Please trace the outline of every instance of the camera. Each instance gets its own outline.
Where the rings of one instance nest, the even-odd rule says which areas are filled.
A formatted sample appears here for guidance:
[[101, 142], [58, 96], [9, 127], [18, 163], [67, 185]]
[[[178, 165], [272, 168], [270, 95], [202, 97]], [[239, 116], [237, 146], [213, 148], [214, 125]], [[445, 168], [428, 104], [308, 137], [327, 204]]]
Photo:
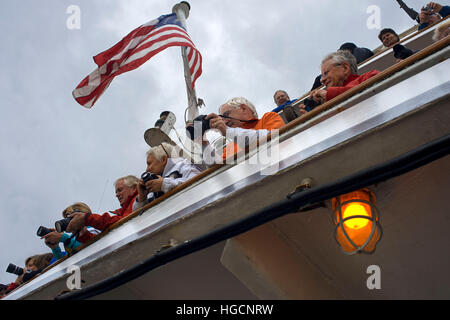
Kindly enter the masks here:
[[42, 237], [46, 235], [51, 232], [52, 232], [52, 230], [43, 226], [40, 226], [37, 231], [37, 236]]
[[24, 273], [24, 269], [15, 265], [11, 263], [10, 263], [7, 268], [6, 272], [18, 275], [19, 276], [23, 274]]
[[397, 59], [405, 59], [409, 57], [415, 53], [411, 50], [402, 45], [398, 44], [393, 47], [394, 55], [394, 57]]
[[[144, 184], [149, 181], [153, 180], [158, 179], [158, 176], [155, 174], [148, 172], [144, 172], [141, 176], [142, 181], [143, 179]], [[157, 192], [153, 192], [154, 199], [155, 198], [157, 198], [164, 194], [162, 193], [164, 192], [161, 191]]]
[[145, 172], [141, 175], [141, 179], [142, 179], [144, 183], [149, 182], [147, 181], [158, 179], [158, 176], [152, 173], [146, 172]]
[[306, 108], [304, 109], [309, 112], [310, 111], [316, 107], [320, 105], [320, 103], [316, 101], [315, 100], [310, 98], [307, 98], [303, 100], [303, 104], [304, 104]]
[[69, 224], [72, 218], [66, 218], [59, 220], [55, 222], [55, 228], [59, 233], [64, 232], [66, 231], [67, 227]]
[[23, 277], [23, 282], [26, 282], [30, 280], [37, 275], [42, 272], [44, 268], [34, 271], [28, 270]]
[[[201, 136], [208, 130], [210, 129], [210, 125], [209, 120], [206, 120], [207, 115], [200, 115], [193, 120], [195, 124], [196, 121], [201, 121]], [[188, 135], [192, 141], [194, 138], [194, 123], [186, 128]]]

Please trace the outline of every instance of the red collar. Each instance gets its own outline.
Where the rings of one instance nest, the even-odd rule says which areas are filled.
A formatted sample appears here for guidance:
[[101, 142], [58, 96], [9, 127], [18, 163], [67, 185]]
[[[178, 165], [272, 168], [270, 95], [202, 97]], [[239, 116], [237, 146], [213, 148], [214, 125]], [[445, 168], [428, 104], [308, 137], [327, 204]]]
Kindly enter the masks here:
[[357, 79], [358, 77], [359, 79], [359, 75], [354, 74], [350, 74], [346, 80], [345, 79], [344, 86], [345, 86], [349, 83]]
[[123, 206], [121, 206], [121, 208], [116, 210], [111, 213], [113, 213], [120, 216], [124, 214], [125, 210], [126, 212], [128, 208], [132, 202], [137, 196], [138, 192], [136, 190], [127, 200]]

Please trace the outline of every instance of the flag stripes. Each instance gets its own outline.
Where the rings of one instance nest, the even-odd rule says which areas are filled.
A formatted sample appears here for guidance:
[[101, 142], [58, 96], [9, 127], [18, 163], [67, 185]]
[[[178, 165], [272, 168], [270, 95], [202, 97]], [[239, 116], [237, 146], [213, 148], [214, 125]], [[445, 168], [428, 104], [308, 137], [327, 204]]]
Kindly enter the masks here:
[[78, 86], [73, 90], [73, 96], [77, 102], [87, 108], [91, 108], [102, 94], [107, 89], [114, 77], [137, 68], [155, 55], [169, 47], [178, 46], [187, 47], [187, 54], [193, 89], [195, 86], [195, 82], [202, 72], [202, 58], [200, 53], [196, 48], [186, 31], [179, 25], [177, 20], [174, 21], [174, 14], [162, 16], [139, 27], [131, 32], [119, 42], [109, 49], [101, 53], [94, 57], [94, 61], [99, 67], [82, 80]]

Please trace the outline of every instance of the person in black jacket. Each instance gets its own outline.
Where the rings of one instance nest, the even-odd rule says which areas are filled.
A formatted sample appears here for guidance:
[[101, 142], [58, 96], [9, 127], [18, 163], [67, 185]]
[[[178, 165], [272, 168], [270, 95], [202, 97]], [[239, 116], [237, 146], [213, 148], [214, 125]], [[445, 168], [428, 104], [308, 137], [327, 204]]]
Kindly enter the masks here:
[[357, 60], [357, 64], [359, 64], [363, 62], [373, 56], [374, 54], [370, 49], [361, 47], [357, 47], [354, 43], [347, 42], [349, 43], [343, 43], [339, 49], [340, 50], [346, 50], [353, 54]]
[[393, 46], [397, 43], [401, 41], [399, 36], [393, 29], [389, 28], [386, 28], [381, 30], [378, 36], [379, 40], [381, 41], [383, 45], [382, 50], [389, 48]]

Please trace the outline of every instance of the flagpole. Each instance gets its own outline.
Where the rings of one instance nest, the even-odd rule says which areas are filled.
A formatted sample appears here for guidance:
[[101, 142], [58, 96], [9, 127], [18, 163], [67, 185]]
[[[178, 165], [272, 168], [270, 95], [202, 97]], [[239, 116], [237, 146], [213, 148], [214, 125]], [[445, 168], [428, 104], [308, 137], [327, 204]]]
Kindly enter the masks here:
[[408, 14], [410, 18], [420, 23], [419, 17], [419, 13], [413, 9], [408, 7], [402, 0], [396, 0], [397, 2], [404, 11]]
[[[184, 74], [186, 85], [187, 94], [188, 100], [188, 112], [187, 121], [191, 121], [199, 115], [198, 108], [196, 93], [192, 85], [192, 82], [189, 65], [186, 52], [187, 48], [185, 47], [181, 47], [181, 51], [184, 67]], [[182, 1], [174, 6], [171, 11], [176, 14], [178, 19], [185, 30], [187, 31], [187, 27], [186, 20], [189, 16], [190, 6], [188, 2]]]

